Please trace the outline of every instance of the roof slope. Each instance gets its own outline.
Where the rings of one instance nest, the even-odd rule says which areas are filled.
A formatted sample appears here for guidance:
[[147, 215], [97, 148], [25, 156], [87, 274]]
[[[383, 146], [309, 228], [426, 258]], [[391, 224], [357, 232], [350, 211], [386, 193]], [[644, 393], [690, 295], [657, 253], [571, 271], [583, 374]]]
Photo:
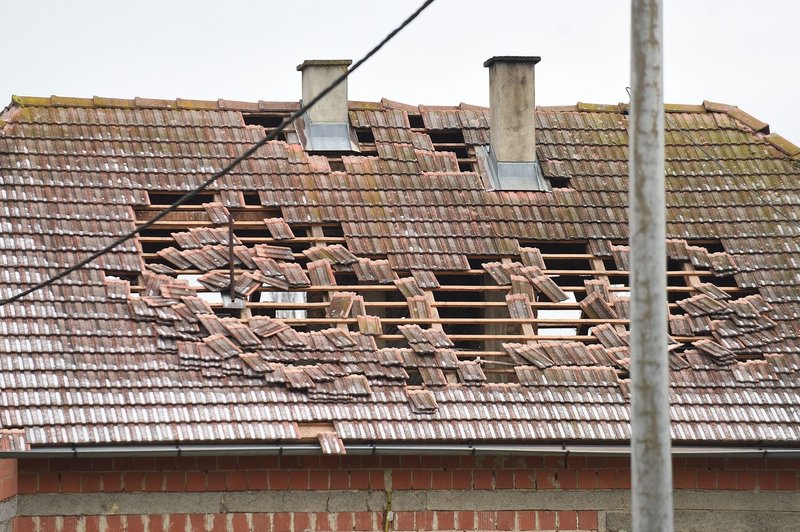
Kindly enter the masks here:
[[[627, 260], [627, 107], [580, 105], [537, 109], [537, 154], [553, 192], [494, 192], [483, 186], [484, 163], [473, 148], [488, 143], [488, 111], [477, 107], [415, 107], [385, 101], [351, 104], [350, 120], [360, 138], [362, 154], [306, 154], [295, 131], [265, 146], [200, 198], [205, 204], [186, 207], [86, 269], [0, 310], [0, 434], [8, 434], [4, 446], [232, 441], [296, 441], [335, 431], [342, 440], [625, 441], [628, 433]], [[786, 443], [800, 439], [800, 220], [800, 150], [737, 108], [708, 102], [701, 106], [669, 106], [666, 122], [673, 436], [678, 442]], [[0, 117], [0, 296], [5, 297], [78, 261], [197, 185], [292, 111], [298, 104], [78, 98], [16, 98]], [[250, 301], [242, 312], [224, 309], [217, 292], [227, 292], [230, 251], [234, 256], [236, 295]], [[235, 219], [232, 251], [226, 225], [229, 215]]]

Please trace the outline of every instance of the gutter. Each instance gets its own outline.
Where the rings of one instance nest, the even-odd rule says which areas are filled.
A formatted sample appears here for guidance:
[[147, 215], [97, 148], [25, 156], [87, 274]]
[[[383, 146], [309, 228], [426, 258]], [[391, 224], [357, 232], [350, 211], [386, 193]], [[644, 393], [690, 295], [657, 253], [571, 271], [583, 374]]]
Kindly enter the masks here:
[[[37, 447], [24, 451], [0, 451], [0, 458], [66, 458], [89, 457], [153, 456], [220, 456], [243, 455], [275, 455], [279, 456], [316, 455], [322, 454], [321, 446], [316, 443], [292, 443], [285, 444], [160, 445], [152, 446], [137, 445]], [[345, 444], [346, 455], [534, 455], [566, 456], [570, 455], [587, 456], [630, 456], [630, 446], [569, 445], [480, 444], [354, 443]], [[728, 447], [674, 446], [672, 450], [672, 457], [755, 457], [759, 458], [778, 457], [800, 457], [800, 448], [762, 447]]]

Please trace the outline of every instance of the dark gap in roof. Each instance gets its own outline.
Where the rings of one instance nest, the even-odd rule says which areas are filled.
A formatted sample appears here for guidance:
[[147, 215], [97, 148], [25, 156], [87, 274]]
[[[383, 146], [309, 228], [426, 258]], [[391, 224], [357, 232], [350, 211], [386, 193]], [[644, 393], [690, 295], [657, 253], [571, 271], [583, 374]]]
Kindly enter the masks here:
[[566, 242], [544, 242], [532, 240], [528, 240], [520, 239], [519, 242], [520, 247], [533, 247], [538, 248], [541, 253], [546, 254], [586, 254], [586, 243], [570, 241]]
[[563, 177], [545, 176], [548, 180], [552, 188], [570, 188], [570, 179]]
[[[442, 130], [429, 131], [428, 134], [434, 146], [443, 144], [448, 145], [465, 145], [465, 141], [462, 129], [446, 129]], [[437, 151], [446, 151], [439, 149], [437, 148]]]
[[355, 133], [359, 144], [365, 143], [370, 144], [375, 144], [375, 138], [373, 133], [370, 127], [361, 127], [359, 128], [354, 128]]
[[410, 128], [415, 129], [424, 129], [425, 127], [424, 121], [421, 115], [412, 114], [408, 114], [408, 117]]
[[[263, 127], [265, 131], [265, 134], [268, 134], [278, 127], [288, 115], [260, 114], [247, 114], [243, 113], [243, 120], [246, 125], [255, 125]], [[275, 140], [286, 141], [285, 129], [276, 136]]]
[[322, 226], [323, 231], [323, 235], [329, 237], [343, 237], [344, 235], [343, 229], [341, 225], [337, 224], [338, 225]]
[[262, 205], [259, 196], [257, 192], [246, 192], [243, 194], [245, 205], [260, 206]]
[[702, 244], [702, 245], [707, 251], [711, 253], [722, 252], [726, 251], [724, 247], [720, 241], [715, 241], [709, 242]]
[[[159, 192], [147, 191], [148, 197], [151, 205], [170, 205], [185, 195], [187, 192]], [[202, 205], [203, 203], [214, 202], [214, 193], [199, 193], [183, 204], [186, 205]]]
[[345, 166], [341, 158], [332, 158], [328, 160], [331, 171], [341, 172], [345, 172]]

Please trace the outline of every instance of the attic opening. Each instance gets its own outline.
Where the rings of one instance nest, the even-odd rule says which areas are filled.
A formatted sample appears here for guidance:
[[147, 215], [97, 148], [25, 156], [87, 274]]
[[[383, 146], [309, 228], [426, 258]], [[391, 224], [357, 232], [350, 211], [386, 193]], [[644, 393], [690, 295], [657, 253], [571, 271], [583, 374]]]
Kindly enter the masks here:
[[[147, 191], [150, 205], [155, 206], [166, 206], [171, 205], [176, 201], [184, 196], [189, 191], [179, 192], [157, 192]], [[186, 201], [183, 205], [201, 205], [213, 201], [215, 195], [211, 192], [204, 192], [196, 195]]]
[[460, 171], [465, 172], [474, 172], [477, 161], [473, 148], [467, 145], [463, 133], [462, 129], [448, 129], [446, 130], [433, 130], [427, 132], [431, 140], [435, 151], [442, 152], [450, 152], [456, 155]]
[[[285, 114], [273, 114], [251, 113], [242, 113], [243, 118], [245, 125], [255, 126], [259, 126], [263, 127], [265, 131], [265, 135], [269, 134], [279, 127], [282, 122], [291, 115]], [[277, 134], [274, 140], [287, 141], [286, 129]]]

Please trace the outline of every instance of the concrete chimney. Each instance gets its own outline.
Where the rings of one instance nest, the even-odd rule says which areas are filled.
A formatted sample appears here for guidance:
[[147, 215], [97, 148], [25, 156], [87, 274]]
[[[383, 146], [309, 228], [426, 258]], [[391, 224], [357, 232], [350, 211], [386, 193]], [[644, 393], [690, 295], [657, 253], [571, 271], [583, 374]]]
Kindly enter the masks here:
[[489, 68], [490, 98], [490, 145], [487, 156], [492, 186], [495, 190], [534, 190], [543, 191], [550, 190], [549, 184], [543, 176], [536, 158], [534, 67], [540, 61], [540, 57], [530, 56], [496, 56], [487, 60], [483, 65]]
[[[349, 124], [347, 79], [346, 79], [324, 97], [311, 109], [303, 115], [305, 143], [306, 151], [359, 151], [358, 144]], [[302, 103], [309, 102], [346, 71], [352, 60], [306, 60], [296, 68], [302, 73]]]

